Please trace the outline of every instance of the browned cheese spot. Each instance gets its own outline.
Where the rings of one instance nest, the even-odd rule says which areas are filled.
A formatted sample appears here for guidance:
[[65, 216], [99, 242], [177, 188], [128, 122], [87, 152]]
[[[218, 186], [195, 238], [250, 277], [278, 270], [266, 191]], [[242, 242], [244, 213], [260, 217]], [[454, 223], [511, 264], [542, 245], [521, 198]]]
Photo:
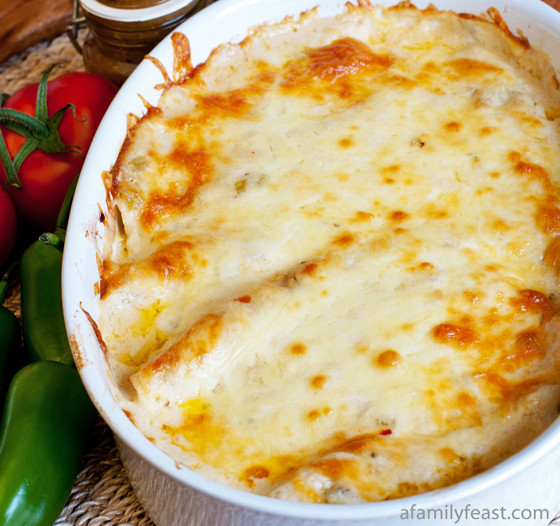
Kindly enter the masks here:
[[243, 478], [249, 487], [255, 487], [255, 479], [264, 479], [269, 477], [270, 475], [269, 469], [264, 466], [258, 465], [254, 465], [245, 469], [243, 473]]
[[439, 324], [432, 329], [432, 336], [438, 343], [451, 344], [462, 347], [472, 344], [478, 341], [477, 335], [473, 329], [465, 325], [459, 325], [452, 323], [446, 323], [448, 322]]
[[460, 131], [462, 127], [462, 125], [460, 122], [452, 121], [447, 123], [444, 126], [445, 130], [450, 133], [456, 133]]
[[385, 369], [397, 367], [401, 364], [402, 358], [400, 354], [396, 350], [391, 349], [381, 352], [375, 359], [376, 365], [380, 367]]
[[510, 299], [510, 304], [522, 312], [528, 311], [531, 312], [543, 312], [549, 310], [550, 306], [550, 303], [547, 297], [541, 292], [529, 289], [523, 289], [518, 292], [518, 296]]
[[320, 389], [324, 386], [327, 381], [327, 377], [323, 375], [317, 375], [312, 378], [310, 384], [311, 382], [312, 387], [316, 389]]
[[307, 419], [313, 421], [317, 420], [323, 416], [327, 416], [327, 415], [331, 414], [332, 410], [330, 407], [326, 407], [322, 409], [318, 409], [310, 410], [307, 414]]
[[544, 232], [548, 234], [556, 234], [560, 232], [560, 209], [555, 206], [545, 205], [541, 205], [537, 212], [537, 223], [540, 229]]
[[295, 343], [291, 345], [289, 349], [292, 354], [297, 355], [304, 354], [307, 350], [306, 346], [303, 344], [299, 343]]
[[237, 298], [236, 297], [236, 301], [243, 303], [251, 303], [252, 299], [250, 295], [244, 295]]
[[399, 210], [392, 212], [389, 217], [391, 221], [398, 223], [403, 222], [410, 218], [409, 214], [403, 211]]

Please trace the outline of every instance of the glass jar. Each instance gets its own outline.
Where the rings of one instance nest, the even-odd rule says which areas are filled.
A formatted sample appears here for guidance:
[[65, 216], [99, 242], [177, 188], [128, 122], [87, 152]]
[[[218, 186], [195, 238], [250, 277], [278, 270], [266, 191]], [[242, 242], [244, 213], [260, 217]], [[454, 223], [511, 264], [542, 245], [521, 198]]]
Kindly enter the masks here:
[[117, 85], [121, 85], [144, 57], [169, 33], [182, 22], [197, 11], [209, 4], [213, 0], [79, 0], [88, 29], [88, 33], [82, 48], [83, 59], [87, 70], [110, 79]]

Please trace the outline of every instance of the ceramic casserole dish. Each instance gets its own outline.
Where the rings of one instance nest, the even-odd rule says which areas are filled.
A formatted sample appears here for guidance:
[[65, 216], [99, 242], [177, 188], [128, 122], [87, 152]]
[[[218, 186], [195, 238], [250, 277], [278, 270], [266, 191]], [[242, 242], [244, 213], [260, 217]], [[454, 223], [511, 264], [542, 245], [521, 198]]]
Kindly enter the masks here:
[[[557, 420], [535, 440], [516, 454], [492, 468], [464, 481], [445, 488], [409, 497], [375, 503], [334, 505], [289, 502], [244, 492], [212, 481], [180, 465], [159, 449], [134, 426], [118, 403], [113, 393], [103, 349], [91, 321], [98, 317], [99, 250], [105, 233], [102, 218], [107, 206], [102, 174], [112, 168], [126, 136], [128, 114], [141, 115], [146, 111], [144, 100], [156, 106], [161, 92], [155, 87], [163, 81], [161, 73], [150, 60], [144, 60], [122, 87], [104, 118], [89, 151], [76, 191], [65, 244], [63, 268], [63, 300], [66, 324], [76, 363], [85, 386], [96, 407], [113, 432], [132, 485], [146, 511], [158, 526], [271, 525], [329, 525], [474, 524], [484, 523], [509, 525], [516, 523], [542, 525], [549, 523], [560, 509], [560, 424]], [[342, 11], [346, 2], [335, 0], [219, 0], [185, 22], [177, 29], [189, 38], [193, 64], [204, 62], [212, 50], [222, 42], [240, 42], [251, 27], [264, 22], [277, 22], [320, 4], [320, 14], [330, 15]], [[433, 3], [439, 9], [478, 14], [492, 7], [498, 10], [512, 31], [520, 30], [534, 46], [548, 54], [556, 71], [560, 66], [560, 14], [539, 0], [437, 0]], [[169, 36], [150, 53], [170, 72], [173, 68], [172, 41]], [[429, 2], [420, 0], [413, 5], [424, 9]], [[393, 5], [388, 0], [379, 4]]]

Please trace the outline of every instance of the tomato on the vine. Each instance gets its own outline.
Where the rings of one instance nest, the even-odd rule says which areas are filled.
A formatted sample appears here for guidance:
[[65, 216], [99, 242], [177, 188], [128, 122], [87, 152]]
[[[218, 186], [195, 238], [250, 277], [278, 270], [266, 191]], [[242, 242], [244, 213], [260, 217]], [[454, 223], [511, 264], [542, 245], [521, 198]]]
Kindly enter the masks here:
[[[31, 226], [45, 230], [53, 228], [55, 224], [57, 215], [68, 188], [80, 171], [91, 142], [104, 113], [117, 92], [117, 87], [107, 79], [90, 73], [80, 72], [66, 73], [47, 83], [48, 71], [42, 81], [46, 87], [45, 123], [47, 114], [49, 119], [58, 121], [53, 126], [53, 135], [57, 135], [57, 128], [60, 135], [57, 147], [71, 146], [63, 151], [45, 151], [37, 148], [27, 155], [17, 170], [17, 177], [20, 187], [9, 181], [7, 189], [19, 216]], [[28, 85], [17, 91], [7, 99], [1, 111], [17, 110], [30, 116], [37, 117], [37, 94], [40, 83]], [[28, 129], [14, 130], [13, 123], [7, 117], [0, 128], [9, 157], [13, 160], [29, 137], [22, 135]], [[4, 184], [7, 179], [7, 171], [0, 168], [0, 181]], [[59, 111], [61, 121], [52, 118]], [[38, 136], [45, 132], [39, 128]], [[10, 130], [8, 122], [12, 125]]]
[[16, 212], [12, 203], [7, 193], [0, 188], [0, 267], [5, 263], [8, 258], [15, 243], [17, 228], [17, 221]]

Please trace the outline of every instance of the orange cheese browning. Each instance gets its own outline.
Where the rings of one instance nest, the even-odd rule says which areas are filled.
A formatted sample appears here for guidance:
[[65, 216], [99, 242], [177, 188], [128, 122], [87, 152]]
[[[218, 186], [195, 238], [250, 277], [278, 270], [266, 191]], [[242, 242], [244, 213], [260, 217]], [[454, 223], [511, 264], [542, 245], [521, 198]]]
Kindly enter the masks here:
[[494, 465], [532, 441], [555, 417], [560, 395], [557, 333], [560, 215], [559, 86], [546, 57], [509, 31], [495, 9], [486, 18], [403, 5], [385, 9], [362, 0], [334, 17], [320, 16], [317, 10], [255, 29], [242, 43], [221, 45], [200, 67], [192, 68], [186, 38], [174, 34], [178, 79], [167, 78], [159, 104], [133, 123], [107, 184], [113, 230], [102, 257], [98, 321], [119, 401], [141, 431], [180, 463], [234, 487], [283, 499], [327, 503], [357, 503], [405, 496], [453, 484]]

